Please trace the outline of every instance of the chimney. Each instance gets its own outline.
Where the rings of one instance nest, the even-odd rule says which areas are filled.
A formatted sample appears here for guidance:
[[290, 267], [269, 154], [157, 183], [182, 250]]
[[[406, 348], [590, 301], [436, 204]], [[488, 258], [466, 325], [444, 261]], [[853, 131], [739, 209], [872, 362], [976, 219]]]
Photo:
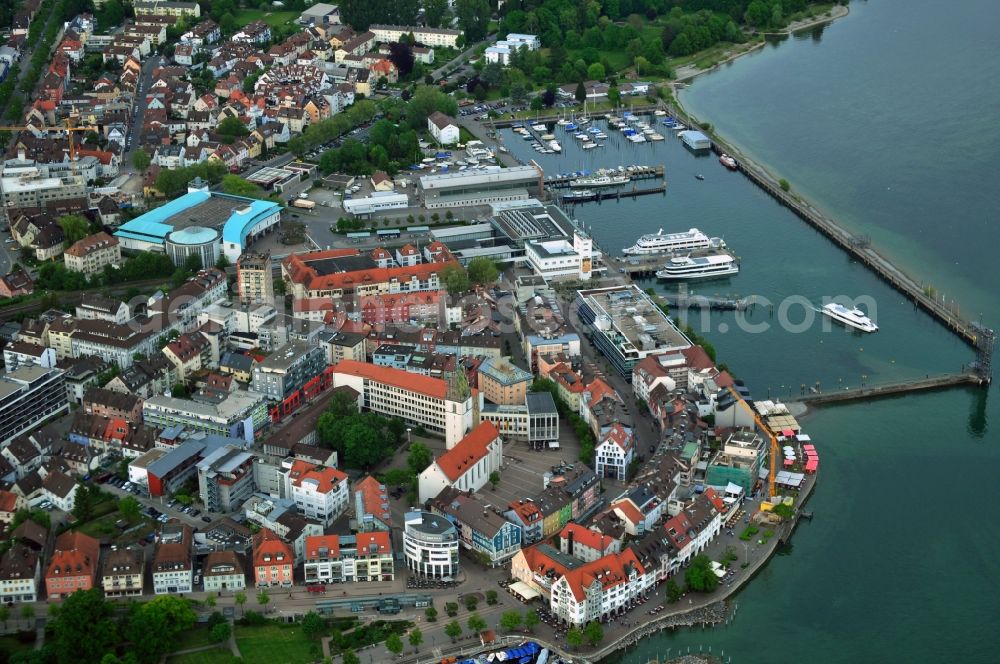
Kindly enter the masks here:
[[568, 548], [567, 553], [572, 556], [574, 549], [573, 545], [574, 543], [574, 539], [573, 532], [574, 532], [571, 528], [568, 535]]

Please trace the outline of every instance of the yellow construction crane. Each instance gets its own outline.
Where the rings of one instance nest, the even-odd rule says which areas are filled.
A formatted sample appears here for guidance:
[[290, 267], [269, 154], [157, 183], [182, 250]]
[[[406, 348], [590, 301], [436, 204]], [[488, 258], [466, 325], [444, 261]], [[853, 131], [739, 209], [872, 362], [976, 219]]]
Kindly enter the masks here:
[[769, 464], [769, 496], [772, 497], [776, 496], [776, 464], [779, 447], [776, 435], [771, 430], [762, 420], [759, 415], [737, 392], [732, 386], [728, 386], [728, 390], [736, 400], [740, 404], [750, 413], [755, 423], [764, 433], [770, 439]]
[[0, 126], [0, 131], [21, 131], [26, 130], [45, 131], [58, 130], [67, 132], [69, 143], [69, 153], [72, 170], [75, 176], [77, 167], [76, 148], [74, 137], [74, 132], [100, 131], [99, 127], [91, 126], [75, 126], [76, 118], [70, 117], [64, 120], [64, 126], [56, 128], [25, 126]]

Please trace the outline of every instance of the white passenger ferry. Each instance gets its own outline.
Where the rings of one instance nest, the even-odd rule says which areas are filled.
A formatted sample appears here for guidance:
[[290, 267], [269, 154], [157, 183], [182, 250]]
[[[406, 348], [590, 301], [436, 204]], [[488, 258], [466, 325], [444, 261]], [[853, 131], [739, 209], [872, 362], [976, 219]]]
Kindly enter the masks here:
[[634, 245], [623, 250], [623, 254], [627, 256], [637, 256], [664, 253], [689, 252], [693, 250], [706, 249], [720, 249], [725, 247], [724, 241], [720, 238], [711, 238], [696, 228], [692, 228], [685, 232], [671, 233], [664, 233], [662, 227], [657, 233], [642, 235]]
[[857, 308], [849, 309], [842, 305], [837, 303], [828, 303], [819, 311], [830, 318], [847, 326], [868, 333], [876, 332], [879, 329], [865, 313]]
[[656, 278], [667, 280], [692, 280], [724, 277], [737, 274], [739, 270], [739, 265], [735, 258], [727, 253], [721, 253], [694, 257], [685, 256], [672, 258], [665, 263], [662, 269], [656, 272]]

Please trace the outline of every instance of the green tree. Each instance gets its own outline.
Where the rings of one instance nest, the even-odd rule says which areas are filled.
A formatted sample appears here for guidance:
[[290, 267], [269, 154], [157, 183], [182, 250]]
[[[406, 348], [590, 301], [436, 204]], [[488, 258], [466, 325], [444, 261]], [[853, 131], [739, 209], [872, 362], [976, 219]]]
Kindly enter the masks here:
[[596, 621], [592, 621], [586, 625], [583, 631], [584, 635], [592, 647], [604, 639], [603, 626]]
[[589, 66], [588, 71], [588, 78], [595, 80], [602, 80], [605, 78], [606, 74], [604, 66], [600, 62], [595, 62]]
[[458, 265], [454, 264], [447, 264], [439, 273], [439, 277], [449, 294], [455, 295], [464, 293], [468, 291], [470, 287], [470, 279], [465, 269]]
[[235, 594], [234, 601], [235, 599], [235, 604], [241, 607], [241, 618], [244, 610], [243, 608], [246, 603], [248, 599], [247, 594], [243, 591], [239, 591]]
[[621, 96], [620, 91], [617, 85], [612, 85], [608, 91], [608, 97], [609, 101], [613, 106], [617, 107], [621, 102]]
[[302, 619], [302, 627], [303, 631], [308, 638], [313, 640], [322, 635], [325, 628], [325, 623], [322, 617], [317, 613], [313, 611], [308, 611]]
[[720, 582], [712, 569], [710, 558], [704, 554], [699, 554], [692, 559], [691, 563], [685, 572], [685, 581], [690, 589], [701, 592], [713, 592]]
[[429, 27], [438, 28], [442, 27], [442, 22], [448, 11], [448, 0], [424, 0], [425, 21]]
[[222, 188], [225, 193], [232, 195], [258, 199], [266, 199], [268, 196], [261, 187], [235, 174], [224, 175], [222, 182]]
[[476, 610], [478, 603], [477, 595], [469, 594], [464, 597], [463, 601], [466, 607], [470, 612]]
[[448, 616], [454, 618], [457, 614], [459, 609], [459, 605], [455, 602], [446, 602], [445, 606], [445, 610]]
[[176, 636], [181, 632], [191, 628], [194, 624], [196, 616], [188, 601], [174, 595], [160, 595], [146, 603], [132, 605], [126, 625], [125, 635], [132, 645], [130, 651], [141, 664], [156, 662], [165, 654], [176, 648]]
[[21, 619], [27, 622], [30, 629], [30, 622], [34, 619], [36, 614], [34, 604], [27, 603], [22, 605], [20, 613]]
[[566, 636], [567, 643], [574, 649], [578, 648], [583, 644], [584, 635], [580, 628], [574, 625], [567, 631]]
[[783, 191], [788, 192], [790, 189], [790, 183], [785, 179], [783, 178], [779, 180], [779, 185]]
[[418, 475], [424, 471], [433, 461], [433, 454], [427, 446], [419, 442], [410, 445], [407, 460], [407, 464], [410, 470], [414, 475]]
[[433, 606], [425, 608], [425, 616], [428, 622], [436, 622], [438, 614], [438, 611]]
[[132, 156], [132, 163], [138, 172], [145, 172], [149, 167], [151, 163], [151, 156], [143, 149], [137, 149]]
[[456, 619], [444, 625], [444, 631], [446, 635], [454, 641], [460, 637], [462, 633], [462, 628], [460, 624]]
[[509, 632], [517, 630], [522, 625], [522, 616], [520, 612], [515, 610], [506, 611], [501, 615], [500, 622], [500, 627]]
[[495, 283], [499, 276], [499, 270], [495, 262], [486, 257], [477, 257], [470, 261], [467, 270], [469, 280], [473, 283], [481, 285], [489, 285]]
[[122, 515], [123, 517], [132, 522], [136, 521], [140, 518], [142, 507], [138, 500], [132, 496], [127, 496], [118, 501], [118, 510]]
[[480, 41], [486, 37], [487, 27], [492, 13], [487, 0], [457, 0], [454, 4], [455, 14], [458, 19], [460, 28], [464, 31], [466, 43], [470, 44]]
[[668, 580], [666, 591], [667, 599], [668, 603], [675, 603], [679, 601], [682, 595], [682, 590], [673, 578]]
[[575, 91], [575, 98], [577, 101], [582, 103], [586, 98], [587, 94], [586, 89], [582, 81], [579, 82]]
[[534, 611], [529, 608], [525, 610], [524, 619], [524, 626], [530, 633], [540, 623], [540, 619], [536, 611]]
[[258, 593], [256, 598], [259, 605], [264, 608], [266, 613], [266, 607], [270, 600], [270, 595], [265, 591], [263, 590]]
[[228, 622], [222, 622], [213, 626], [210, 631], [210, 638], [215, 642], [219, 643], [227, 641], [231, 635], [231, 629]]
[[99, 664], [105, 652], [114, 651], [120, 639], [114, 615], [115, 611], [113, 604], [104, 599], [102, 591], [98, 588], [75, 592], [60, 603], [58, 613], [48, 621], [52, 628], [52, 643], [58, 661], [86, 664]]
[[489, 476], [488, 480], [492, 486], [493, 490], [496, 490], [497, 485], [501, 482], [501, 476], [499, 471], [492, 471]]
[[398, 634], [394, 632], [386, 639], [385, 643], [387, 650], [398, 656], [398, 655], [402, 653], [404, 646], [402, 641]]
[[78, 486], [74, 499], [74, 506], [72, 513], [80, 522], [84, 522], [88, 521], [92, 518], [97, 496], [95, 492], [96, 487], [92, 487], [88, 484], [80, 482]]
[[423, 636], [420, 628], [414, 627], [409, 634], [408, 638], [410, 645], [414, 647], [415, 651], [418, 651], [419, 647], [423, 642]]
[[493, 590], [488, 590], [485, 594], [487, 604], [491, 606], [498, 604], [498, 595], [497, 591]]
[[467, 625], [470, 631], [474, 633], [478, 633], [485, 629], [487, 625], [486, 621], [477, 613], [473, 613], [467, 620]]
[[0, 605], [0, 624], [2, 624], [4, 630], [6, 630], [6, 624], [10, 616], [10, 609], [5, 605]]
[[342, 664], [361, 664], [360, 659], [358, 656], [352, 649], [348, 648], [343, 651], [341, 660]]
[[64, 246], [68, 248], [78, 241], [90, 235], [90, 223], [85, 217], [78, 215], [65, 215], [59, 218], [58, 223], [64, 233]]

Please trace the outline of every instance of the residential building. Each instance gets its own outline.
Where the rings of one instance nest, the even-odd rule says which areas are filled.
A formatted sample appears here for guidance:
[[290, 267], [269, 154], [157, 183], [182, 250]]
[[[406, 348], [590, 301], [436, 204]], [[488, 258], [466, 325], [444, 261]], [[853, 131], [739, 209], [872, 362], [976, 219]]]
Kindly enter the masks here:
[[418, 477], [419, 499], [421, 503], [434, 498], [445, 489], [451, 487], [463, 492], [476, 492], [486, 485], [492, 472], [499, 472], [503, 461], [503, 443], [496, 425], [488, 421], [484, 421], [456, 444], [434, 460]]
[[508, 509], [504, 513], [505, 518], [521, 527], [523, 545], [532, 544], [542, 539], [544, 516], [539, 508], [530, 498], [526, 500], [519, 500], [508, 505]]
[[9, 298], [17, 297], [33, 293], [33, 281], [28, 273], [22, 269], [18, 269], [0, 277], [0, 297]]
[[285, 496], [292, 498], [299, 510], [306, 518], [315, 520], [328, 527], [341, 514], [347, 509], [348, 497], [348, 484], [347, 475], [335, 468], [317, 465], [301, 460], [295, 460], [290, 462], [285, 479]]
[[444, 379], [419, 375], [396, 369], [381, 367], [350, 360], [343, 360], [333, 368], [334, 386], [350, 386], [362, 395], [364, 407], [374, 412], [391, 417], [397, 417], [412, 425], [419, 426], [444, 437], [449, 448], [457, 444], [473, 426], [473, 404], [471, 392], [462, 372], [457, 372]]
[[236, 262], [237, 276], [236, 289], [241, 301], [245, 304], [264, 304], [273, 305], [274, 301], [273, 273], [270, 252], [257, 253], [253, 252], [243, 252]]
[[67, 531], [57, 537], [52, 557], [45, 576], [47, 596], [50, 601], [64, 599], [78, 590], [88, 590], [95, 586], [99, 561], [100, 543], [95, 539], [85, 534], [74, 531]]
[[203, 564], [203, 575], [204, 591], [208, 593], [213, 592], [241, 591], [246, 589], [246, 577], [241, 557], [234, 551], [227, 550], [212, 552], [206, 555]]
[[453, 488], [447, 488], [432, 501], [432, 510], [446, 518], [454, 524], [459, 533], [459, 539], [464, 549], [472, 551], [486, 563], [493, 567], [499, 566], [512, 557], [520, 550], [522, 543], [522, 530], [520, 526], [505, 519], [499, 512], [490, 508], [477, 496], [466, 495]]
[[198, 480], [199, 494], [206, 511], [219, 512], [230, 512], [240, 508], [244, 501], [252, 495], [256, 489], [254, 478], [254, 468], [255, 458], [253, 454], [237, 447], [226, 445], [211, 452], [196, 464]]
[[143, 591], [145, 571], [144, 549], [137, 547], [117, 547], [113, 545], [104, 558], [101, 584], [106, 598], [141, 596]]
[[563, 553], [574, 557], [586, 562], [594, 561], [610, 553], [617, 553], [621, 551], [621, 540], [585, 527], [575, 523], [568, 523], [559, 534], [560, 549]]
[[84, 293], [79, 304], [75, 307], [75, 314], [77, 319], [86, 320], [101, 320], [120, 325], [126, 324], [131, 317], [128, 305], [121, 301], [95, 293]]
[[449, 520], [441, 516], [422, 511], [406, 512], [403, 539], [405, 560], [410, 571], [419, 576], [441, 579], [455, 579], [459, 570], [459, 537], [457, 529]]
[[453, 257], [442, 255], [439, 261], [408, 266], [382, 266], [373, 258], [372, 251], [347, 248], [291, 254], [282, 261], [282, 277], [288, 285], [289, 291], [296, 300], [315, 298], [326, 298], [329, 302], [329, 311], [333, 311], [333, 303], [329, 298], [361, 295], [407, 293], [442, 289], [439, 273], [447, 265], [457, 264]]
[[372, 476], [368, 475], [354, 484], [354, 504], [356, 528], [359, 532], [388, 531], [392, 529], [392, 518], [389, 501], [389, 497], [385, 486]]
[[708, 464], [705, 476], [705, 483], [712, 486], [725, 486], [731, 482], [742, 487], [745, 492], [750, 493], [757, 482], [761, 471], [769, 455], [769, 441], [752, 427], [742, 427], [724, 432], [724, 441], [718, 453]]
[[103, 417], [123, 419], [135, 425], [142, 423], [142, 399], [133, 395], [114, 391], [102, 388], [90, 388], [84, 395], [82, 404], [84, 413]]
[[57, 357], [54, 349], [45, 347], [30, 343], [17, 341], [7, 345], [3, 350], [3, 358], [6, 371], [14, 371], [21, 366], [37, 366], [49, 369], [56, 367]]
[[427, 126], [428, 130], [438, 144], [443, 146], [457, 144], [460, 139], [460, 134], [458, 125], [456, 120], [438, 111], [434, 111], [427, 119]]
[[162, 351], [165, 357], [172, 363], [179, 382], [185, 383], [191, 378], [193, 374], [211, 365], [212, 348], [208, 338], [199, 332], [183, 333], [165, 346]]
[[322, 373], [327, 366], [325, 350], [320, 346], [299, 341], [291, 341], [273, 352], [253, 367], [250, 389], [264, 395], [271, 401], [281, 401], [300, 389]]
[[478, 388], [485, 398], [494, 404], [511, 405], [520, 405], [525, 403], [526, 393], [534, 377], [531, 373], [513, 364], [509, 358], [487, 358], [479, 365]]
[[39, 554], [29, 546], [19, 541], [15, 540], [12, 545], [0, 558], [0, 603], [7, 605], [12, 603], [23, 604], [30, 604], [37, 601], [41, 571]]
[[235, 352], [228, 352], [221, 356], [219, 367], [220, 372], [226, 375], [231, 375], [237, 381], [241, 383], [248, 384], [252, 378], [253, 367], [255, 363], [254, 358], [244, 354]]
[[356, 332], [334, 331], [323, 331], [316, 337], [320, 346], [326, 350], [326, 361], [328, 365], [335, 365], [344, 360], [353, 360], [359, 362], [365, 362], [365, 335]]
[[670, 353], [666, 354], [650, 355], [644, 358], [635, 365], [633, 370], [632, 385], [636, 399], [649, 403], [649, 394], [659, 385], [663, 385], [667, 392], [673, 392], [678, 386], [687, 387], [686, 374], [682, 384], [677, 379], [680, 375], [687, 373], [685, 357], [683, 353]]
[[34, 365], [26, 365], [0, 376], [0, 445], [5, 445], [17, 435], [34, 427], [44, 420], [69, 411], [69, 407], [62, 370]]
[[58, 470], [52, 470], [46, 474], [42, 482], [41, 495], [52, 503], [56, 508], [65, 512], [74, 510], [76, 494], [80, 485], [74, 478]]
[[102, 272], [105, 266], [118, 266], [122, 261], [121, 252], [118, 239], [102, 231], [78, 241], [65, 250], [63, 255], [66, 266], [68, 270], [82, 273], [89, 276]]
[[563, 574], [552, 586], [550, 601], [550, 612], [568, 624], [579, 627], [593, 621], [604, 622], [626, 611], [635, 599], [646, 594], [654, 585], [656, 580], [655, 570], [649, 574], [630, 548], [622, 552], [609, 554], [595, 561], [584, 564]]
[[457, 47], [457, 40], [462, 33], [460, 30], [414, 26], [404, 26], [373, 24], [368, 27], [374, 35], [374, 40], [379, 43], [394, 42], [399, 42], [403, 35], [412, 35], [416, 42], [431, 47], [448, 47], [453, 48]]
[[166, 594], [189, 593], [193, 591], [193, 573], [192, 552], [193, 534], [190, 526], [175, 522], [162, 525], [151, 566], [154, 594]]
[[8, 524], [12, 522], [17, 511], [26, 507], [27, 503], [21, 495], [4, 489], [0, 489], [0, 528], [5, 528], [4, 524]]
[[200, 7], [197, 2], [184, 2], [173, 0], [136, 0], [134, 3], [134, 11], [137, 16], [147, 15], [164, 16], [170, 16], [190, 18], [197, 18], [201, 16]]
[[265, 528], [253, 536], [253, 562], [256, 587], [261, 588], [275, 587], [290, 588], [293, 584], [293, 577], [294, 557], [292, 548], [270, 529]]
[[394, 559], [390, 532], [385, 531], [360, 532], [355, 535], [329, 535], [308, 537], [306, 541], [304, 571], [304, 580], [307, 585], [317, 583], [321, 584], [378, 581], [392, 581], [394, 577]]
[[617, 422], [603, 432], [595, 450], [595, 473], [600, 477], [607, 477], [616, 479], [622, 482], [626, 481], [628, 470], [635, 457], [635, 442], [632, 430]]

